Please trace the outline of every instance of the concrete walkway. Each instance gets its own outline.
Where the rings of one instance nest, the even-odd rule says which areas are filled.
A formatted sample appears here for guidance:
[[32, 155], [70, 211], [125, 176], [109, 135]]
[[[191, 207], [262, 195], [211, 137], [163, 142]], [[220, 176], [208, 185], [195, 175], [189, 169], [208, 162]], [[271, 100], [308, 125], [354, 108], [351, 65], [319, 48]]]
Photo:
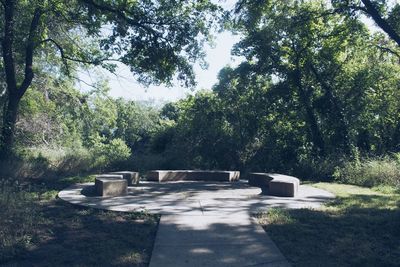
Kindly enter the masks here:
[[130, 187], [128, 195], [119, 197], [102, 197], [90, 196], [90, 190], [93, 184], [81, 184], [70, 187], [58, 193], [60, 198], [71, 203], [95, 208], [119, 211], [145, 211], [162, 214], [150, 263], [150, 267], [213, 266], [290, 266], [282, 254], [261, 227], [252, 218], [252, 214], [260, 211], [264, 211], [271, 207], [292, 208], [317, 208], [322, 204], [334, 198], [332, 194], [326, 191], [308, 186], [300, 185], [298, 197], [293, 198], [275, 197], [262, 194], [261, 188], [251, 187], [246, 183], [242, 181], [234, 183], [182, 182], [159, 183], [155, 182], [142, 182], [140, 186]]
[[262, 228], [248, 216], [199, 216], [177, 215], [167, 215], [161, 217], [156, 239], [150, 263], [150, 267], [155, 267], [206, 266], [210, 267], [225, 266], [229, 267], [260, 266], [291, 266]]

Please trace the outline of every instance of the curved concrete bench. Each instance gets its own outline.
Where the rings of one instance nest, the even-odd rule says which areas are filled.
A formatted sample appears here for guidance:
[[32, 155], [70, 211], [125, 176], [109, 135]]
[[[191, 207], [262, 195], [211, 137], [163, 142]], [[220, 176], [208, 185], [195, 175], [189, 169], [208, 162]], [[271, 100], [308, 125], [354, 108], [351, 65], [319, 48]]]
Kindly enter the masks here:
[[127, 180], [123, 179], [123, 175], [107, 174], [102, 174], [104, 175], [100, 175], [96, 176], [95, 181], [95, 190], [97, 195], [102, 196], [119, 196], [126, 195], [127, 193], [127, 187], [128, 183]]
[[108, 174], [117, 175], [122, 175], [123, 177], [123, 179], [127, 180], [128, 184], [128, 186], [131, 186], [139, 184], [139, 180], [140, 180], [138, 172], [124, 171], [120, 171], [116, 172], [111, 172]]
[[273, 179], [269, 184], [269, 194], [276, 196], [289, 197], [293, 197], [297, 196], [298, 190], [300, 184], [300, 180], [298, 178], [290, 176], [278, 174], [274, 174], [272, 175]]
[[147, 180], [152, 181], [164, 182], [173, 181], [214, 181], [229, 182], [238, 181], [240, 177], [240, 171], [215, 171], [193, 170], [155, 170], [147, 173]]
[[273, 179], [269, 173], [249, 173], [247, 176], [249, 185], [257, 187], [268, 188], [269, 186], [270, 181], [274, 180]]
[[268, 194], [275, 196], [290, 197], [294, 197], [297, 195], [300, 182], [298, 178], [290, 176], [280, 174], [268, 173], [250, 173], [248, 177], [250, 185], [268, 189]]

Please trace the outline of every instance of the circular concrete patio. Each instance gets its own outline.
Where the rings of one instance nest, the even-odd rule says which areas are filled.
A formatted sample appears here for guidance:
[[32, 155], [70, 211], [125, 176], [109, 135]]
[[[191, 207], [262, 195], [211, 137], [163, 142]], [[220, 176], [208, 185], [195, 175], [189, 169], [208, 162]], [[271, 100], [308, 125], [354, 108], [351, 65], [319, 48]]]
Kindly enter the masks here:
[[334, 195], [324, 190], [305, 185], [300, 185], [298, 196], [293, 198], [287, 197], [276, 197], [263, 194], [260, 188], [249, 186], [246, 182], [242, 181], [232, 183], [216, 182], [171, 182], [167, 183], [149, 182], [144, 181], [138, 186], [128, 188], [128, 195], [116, 197], [106, 197], [92, 196], [84, 193], [92, 191], [93, 183], [85, 184], [78, 184], [67, 188], [58, 193], [58, 197], [73, 204], [102, 209], [117, 211], [146, 211], [159, 214], [176, 214], [212, 216], [218, 215], [237, 215], [250, 214], [265, 210], [271, 207], [292, 208], [317, 208], [327, 201], [334, 199]]

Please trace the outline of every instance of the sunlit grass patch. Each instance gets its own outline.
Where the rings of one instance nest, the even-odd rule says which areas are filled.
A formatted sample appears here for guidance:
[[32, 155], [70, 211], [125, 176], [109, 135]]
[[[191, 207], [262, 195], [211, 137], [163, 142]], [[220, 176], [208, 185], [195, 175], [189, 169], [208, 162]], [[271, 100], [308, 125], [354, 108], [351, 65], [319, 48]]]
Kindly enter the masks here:
[[255, 214], [255, 216], [259, 222], [260, 223], [264, 225], [271, 224], [281, 225], [294, 223], [295, 221], [287, 210], [278, 208], [271, 208], [266, 211], [265, 211]]
[[396, 266], [400, 260], [400, 211], [399, 207], [400, 197], [396, 190], [382, 187], [373, 189], [343, 184], [318, 183], [313, 186], [327, 190], [335, 194], [337, 198], [320, 209], [316, 210], [306, 209], [291, 210], [273, 209], [269, 212], [258, 214], [259, 221], [283, 253], [294, 266], [353, 266]]
[[336, 200], [326, 205], [324, 209], [332, 209], [342, 211], [346, 209], [354, 209], [358, 208], [371, 209], [383, 209], [394, 210], [399, 208], [400, 199], [400, 195], [396, 188], [388, 186], [382, 186], [373, 188], [369, 188], [351, 185], [327, 183], [317, 183], [312, 186], [333, 192], [337, 196]]

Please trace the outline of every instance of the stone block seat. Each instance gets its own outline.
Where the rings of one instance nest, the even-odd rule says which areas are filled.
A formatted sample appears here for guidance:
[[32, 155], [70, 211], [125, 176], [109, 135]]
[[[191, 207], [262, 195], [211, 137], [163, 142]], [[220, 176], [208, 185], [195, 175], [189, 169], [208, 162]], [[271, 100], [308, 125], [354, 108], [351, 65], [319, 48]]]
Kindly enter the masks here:
[[147, 180], [152, 181], [164, 182], [173, 181], [210, 181], [229, 182], [238, 181], [240, 177], [240, 171], [217, 171], [195, 170], [155, 170], [147, 173]]
[[123, 179], [123, 175], [109, 174], [103, 174], [101, 175], [96, 176], [95, 181], [95, 190], [97, 195], [102, 196], [120, 196], [128, 194], [127, 193], [128, 180]]
[[128, 184], [128, 186], [132, 186], [140, 184], [139, 183], [140, 177], [139, 179], [139, 174], [138, 172], [124, 171], [119, 171], [115, 172], [111, 172], [108, 174], [115, 175], [122, 175], [123, 177], [123, 179], [127, 180]]
[[286, 175], [271, 173], [250, 173], [248, 176], [250, 185], [268, 189], [268, 193], [269, 195], [285, 197], [296, 197], [298, 193], [298, 189], [300, 184], [300, 180], [298, 178]]

